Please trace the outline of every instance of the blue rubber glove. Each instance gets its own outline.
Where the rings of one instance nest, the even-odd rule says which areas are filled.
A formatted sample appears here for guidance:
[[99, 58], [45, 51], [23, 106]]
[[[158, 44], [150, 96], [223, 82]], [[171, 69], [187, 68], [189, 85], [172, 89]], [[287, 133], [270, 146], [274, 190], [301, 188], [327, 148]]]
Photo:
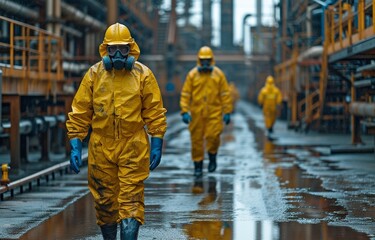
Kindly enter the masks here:
[[150, 168], [151, 172], [153, 170], [160, 164], [162, 152], [163, 138], [153, 137], [151, 139], [151, 144], [150, 163]]
[[230, 122], [230, 114], [228, 113], [224, 115], [223, 120], [227, 126]]
[[79, 167], [82, 165], [82, 143], [80, 139], [79, 138], [75, 138], [70, 140], [71, 152], [70, 163], [70, 167], [75, 173], [79, 173], [80, 171]]
[[184, 123], [189, 124], [190, 123], [192, 119], [189, 113], [186, 112], [182, 114], [182, 119]]

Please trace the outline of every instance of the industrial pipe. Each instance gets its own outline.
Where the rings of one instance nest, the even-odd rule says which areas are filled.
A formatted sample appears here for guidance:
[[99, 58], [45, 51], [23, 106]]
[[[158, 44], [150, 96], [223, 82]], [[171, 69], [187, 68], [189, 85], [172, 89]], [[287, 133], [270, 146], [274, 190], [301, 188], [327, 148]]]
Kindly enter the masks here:
[[[80, 11], [74, 7], [64, 2], [61, 2], [61, 9], [63, 13], [70, 17], [77, 22], [79, 22], [84, 25], [99, 29], [100, 30], [104, 30], [106, 27], [106, 25], [86, 14]], [[39, 20], [39, 15], [38, 11], [26, 7], [20, 4], [5, 0], [0, 0], [0, 9], [7, 11], [16, 15], [35, 20]], [[76, 36], [79, 31], [74, 29], [68, 29], [65, 25], [64, 30], [71, 33]], [[103, 11], [107, 11], [107, 10], [103, 5]]]
[[353, 102], [349, 105], [349, 111], [352, 115], [366, 117], [375, 117], [375, 103], [354, 102]]
[[101, 30], [105, 30], [107, 26], [89, 15], [88, 15], [84, 13], [72, 6], [64, 2], [61, 2], [61, 8], [64, 14], [65, 14], [69, 17], [77, 22], [78, 22], [96, 29]]
[[374, 88], [375, 86], [375, 79], [367, 79], [363, 80], [359, 80], [354, 82], [353, 86], [356, 88], [362, 88], [369, 87]]
[[[33, 132], [41, 132], [46, 130], [46, 128], [50, 128], [54, 127], [58, 125], [58, 122], [65, 122], [66, 118], [65, 119], [65, 115], [61, 114], [62, 115], [52, 116], [43, 116], [35, 117], [32, 119], [21, 119], [19, 125], [20, 133], [21, 135], [25, 135], [29, 134]], [[10, 129], [11, 127], [11, 123], [9, 122], [4, 122], [3, 124], [3, 128], [6, 129]]]
[[298, 63], [300, 63], [307, 59], [317, 58], [321, 56], [322, 56], [323, 52], [323, 47], [321, 46], [315, 46], [311, 47], [300, 54], [299, 55], [297, 59]]
[[3, 130], [2, 127], [2, 71], [0, 68], [0, 132], [1, 134]]
[[0, 0], [0, 8], [7, 11], [8, 12], [22, 16], [30, 19], [37, 20], [38, 20], [39, 16], [38, 12], [19, 4], [13, 2], [8, 0]]

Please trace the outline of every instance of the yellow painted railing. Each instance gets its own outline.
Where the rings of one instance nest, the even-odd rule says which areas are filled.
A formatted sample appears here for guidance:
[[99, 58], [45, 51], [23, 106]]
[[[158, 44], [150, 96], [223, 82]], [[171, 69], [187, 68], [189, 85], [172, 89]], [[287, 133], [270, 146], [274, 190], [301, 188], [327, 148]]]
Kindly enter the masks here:
[[297, 57], [307, 48], [296, 43], [296, 39], [301, 42], [302, 35], [294, 36], [293, 43], [293, 48], [289, 54], [290, 58], [275, 66], [275, 78], [282, 91], [284, 101], [287, 101], [292, 114], [291, 119], [291, 125], [295, 124], [301, 120], [310, 122], [321, 118], [323, 114], [323, 109], [325, 105], [325, 98], [329, 72], [328, 67], [328, 59], [330, 55], [341, 50], [349, 47], [359, 42], [375, 36], [375, 0], [359, 0], [357, 6], [352, 6], [343, 0], [339, 0], [333, 5], [328, 6], [325, 12], [325, 27], [323, 48], [323, 52], [320, 61], [321, 68], [319, 78], [319, 85], [315, 91], [313, 87], [305, 93], [305, 98], [297, 101], [297, 95], [301, 93], [295, 87], [296, 82], [300, 77], [301, 72]]
[[0, 16], [0, 23], [2, 27], [0, 34], [0, 67], [3, 72], [3, 81], [2, 88], [3, 94], [15, 94], [26, 95], [33, 94], [54, 95], [62, 91], [62, 84], [64, 79], [64, 75], [62, 65], [62, 41], [61, 37], [53, 35], [46, 31], [24, 23]]
[[327, 53], [330, 54], [341, 50], [355, 44], [360, 41], [374, 36], [375, 30], [375, 0], [370, 1], [360, 0], [355, 8], [349, 4], [342, 0], [338, 0], [334, 5], [328, 7], [326, 11], [325, 23], [327, 30], [325, 34], [325, 40], [327, 43]]

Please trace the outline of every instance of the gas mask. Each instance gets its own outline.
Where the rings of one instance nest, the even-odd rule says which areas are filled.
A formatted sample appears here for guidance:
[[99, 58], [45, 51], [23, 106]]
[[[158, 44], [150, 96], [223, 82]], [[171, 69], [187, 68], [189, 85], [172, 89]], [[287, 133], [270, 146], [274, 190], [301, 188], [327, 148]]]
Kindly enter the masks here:
[[200, 66], [198, 66], [198, 71], [201, 72], [211, 72], [213, 70], [213, 66], [212, 68], [211, 63], [212, 59], [199, 59], [200, 63]]
[[129, 45], [108, 45], [107, 47], [107, 51], [108, 55], [103, 57], [102, 61], [106, 70], [109, 71], [113, 68], [116, 70], [120, 70], [123, 69], [131, 71], [136, 60], [133, 56], [128, 55], [130, 51], [130, 49]]

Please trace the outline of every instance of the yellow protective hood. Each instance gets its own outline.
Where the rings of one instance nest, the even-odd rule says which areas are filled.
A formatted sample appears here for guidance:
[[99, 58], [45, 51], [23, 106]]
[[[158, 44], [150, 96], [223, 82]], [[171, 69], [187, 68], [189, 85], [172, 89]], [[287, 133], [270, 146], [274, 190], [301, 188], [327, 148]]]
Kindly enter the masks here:
[[105, 33], [104, 39], [102, 43], [99, 47], [99, 52], [101, 57], [103, 57], [107, 55], [107, 45], [114, 45], [127, 44], [130, 46], [130, 50], [129, 55], [133, 56], [137, 60], [140, 54], [140, 50], [139, 47], [132, 36], [128, 28], [124, 25], [119, 23], [116, 23], [110, 26], [109, 26]]
[[197, 65], [200, 66], [201, 66], [200, 61], [198, 60], [203, 59], [212, 59], [210, 65], [213, 66], [215, 65], [215, 61], [213, 52], [210, 47], [206, 46], [202, 46], [204, 47], [201, 47], [197, 55]]
[[268, 86], [273, 85], [274, 85], [274, 78], [272, 76], [268, 76], [266, 79], [266, 85], [270, 85]]

